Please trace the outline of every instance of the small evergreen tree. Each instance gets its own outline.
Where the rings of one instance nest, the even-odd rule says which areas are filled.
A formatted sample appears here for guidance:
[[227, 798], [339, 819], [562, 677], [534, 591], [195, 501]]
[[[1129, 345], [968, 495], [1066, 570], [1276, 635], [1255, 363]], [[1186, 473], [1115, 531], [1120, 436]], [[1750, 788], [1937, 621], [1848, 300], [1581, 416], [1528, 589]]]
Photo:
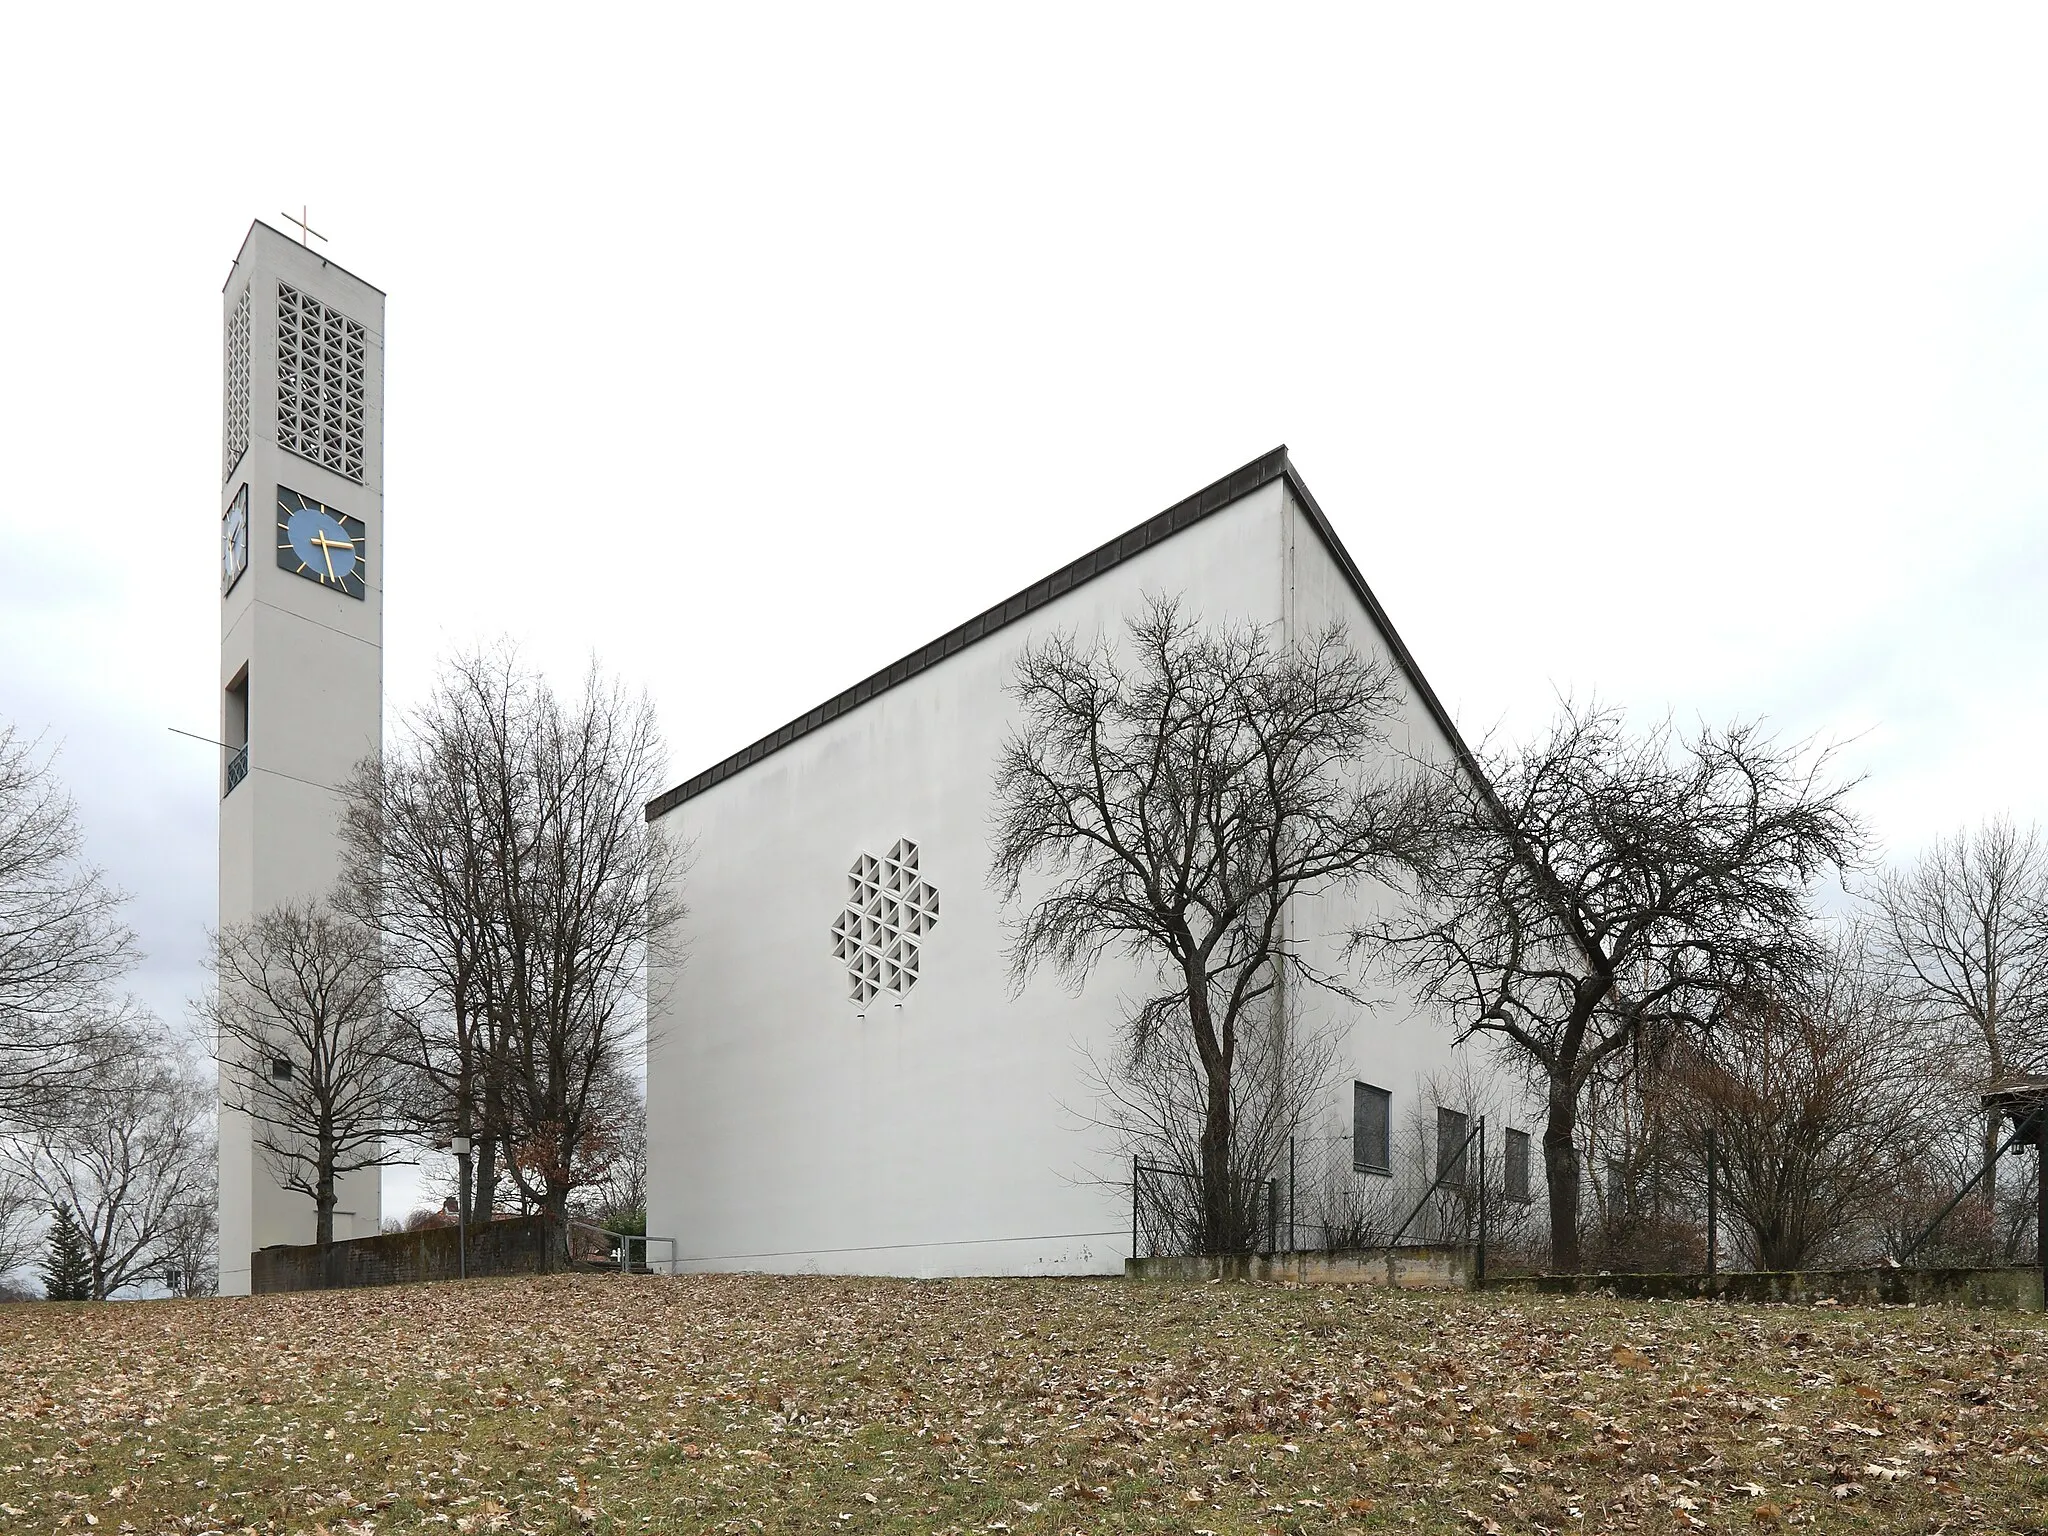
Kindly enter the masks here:
[[91, 1255], [82, 1232], [68, 1205], [57, 1203], [52, 1206], [55, 1219], [48, 1240], [48, 1253], [43, 1270], [47, 1298], [52, 1300], [67, 1301], [91, 1300], [93, 1291]]

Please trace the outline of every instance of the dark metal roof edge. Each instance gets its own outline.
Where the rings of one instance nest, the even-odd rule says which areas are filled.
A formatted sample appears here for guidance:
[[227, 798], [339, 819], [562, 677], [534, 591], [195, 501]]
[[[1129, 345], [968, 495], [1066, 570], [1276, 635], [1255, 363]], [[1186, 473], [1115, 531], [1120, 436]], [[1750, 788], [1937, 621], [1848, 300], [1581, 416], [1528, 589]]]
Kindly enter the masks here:
[[1323, 512], [1293, 467], [1283, 444], [1214, 482], [838, 694], [652, 800], [644, 809], [650, 822], [828, 722], [1103, 573], [1277, 479], [1285, 481], [1387, 641], [1397, 662], [1461, 760], [1476, 772], [1476, 760]]
[[1348, 551], [1297, 471], [1288, 461], [1284, 473], [1287, 484], [1309, 516], [1311, 522], [1389, 646], [1396, 663], [1415, 690], [1435, 724], [1443, 732], [1458, 760], [1473, 776], [1491, 802], [1492, 787], [1479, 762]]
[[[246, 251], [256, 229], [260, 227], [288, 242], [290, 237], [259, 217], [251, 220], [251, 225], [223, 283], [223, 294], [232, 280], [234, 265], [240, 261], [242, 253]], [[388, 293], [351, 270], [342, 266], [331, 258], [315, 252], [314, 255], [326, 265], [331, 267], [378, 295], [379, 299], [388, 299]]]

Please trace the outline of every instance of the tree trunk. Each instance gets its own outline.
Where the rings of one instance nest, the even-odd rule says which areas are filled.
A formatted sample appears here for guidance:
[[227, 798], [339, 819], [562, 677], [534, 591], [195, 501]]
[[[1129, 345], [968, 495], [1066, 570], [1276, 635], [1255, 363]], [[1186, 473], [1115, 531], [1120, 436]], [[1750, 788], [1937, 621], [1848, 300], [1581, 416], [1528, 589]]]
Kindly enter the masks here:
[[547, 1240], [543, 1252], [543, 1269], [549, 1272], [570, 1268], [572, 1261], [567, 1192], [549, 1188], [543, 1194], [542, 1207], [547, 1233]]
[[500, 1151], [496, 1132], [504, 1123], [501, 1091], [493, 1074], [487, 1067], [482, 1093], [481, 1136], [475, 1144], [478, 1154], [472, 1187], [472, 1203], [482, 1205], [481, 1211], [472, 1211], [472, 1220], [489, 1220], [493, 1212]]
[[332, 1287], [334, 1283], [334, 1213], [338, 1200], [333, 1173], [323, 1171], [316, 1186], [316, 1230], [315, 1239], [319, 1254], [322, 1287]]
[[1232, 1219], [1234, 1206], [1230, 1164], [1231, 1111], [1227, 1068], [1218, 1066], [1207, 1071], [1207, 1107], [1200, 1145], [1202, 1189], [1203, 1250], [1211, 1253], [1232, 1250], [1239, 1245], [1241, 1223]]
[[494, 1138], [486, 1135], [473, 1142], [476, 1153], [471, 1182], [470, 1201], [470, 1219], [472, 1224], [490, 1220], [494, 1210], [494, 1198], [497, 1176], [497, 1145]]
[[1578, 1227], [1580, 1195], [1580, 1156], [1576, 1145], [1577, 1097], [1568, 1079], [1553, 1078], [1549, 1086], [1547, 1115], [1543, 1143], [1551, 1232], [1551, 1271], [1558, 1273], [1577, 1273], [1581, 1267]]
[[[1987, 915], [1983, 923], [1986, 962], [1986, 990], [1982, 1028], [1985, 1040], [1990, 1081], [2000, 1081], [2006, 1073], [1999, 1012], [1998, 973], [1992, 958], [1997, 952], [1991, 920]], [[1984, 1174], [1982, 1194], [1994, 1241], [1997, 1228], [1997, 1154], [2003, 1118], [1997, 1113], [1987, 1113], [1983, 1130], [1983, 1160]]]

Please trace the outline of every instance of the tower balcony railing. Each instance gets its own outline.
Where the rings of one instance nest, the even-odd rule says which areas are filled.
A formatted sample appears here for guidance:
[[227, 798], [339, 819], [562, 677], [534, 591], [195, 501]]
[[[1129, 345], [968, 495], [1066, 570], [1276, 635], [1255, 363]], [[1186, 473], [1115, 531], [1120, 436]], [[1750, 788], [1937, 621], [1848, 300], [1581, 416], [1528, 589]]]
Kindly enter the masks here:
[[227, 760], [223, 798], [232, 793], [248, 774], [249, 769], [248, 748], [246, 744], [231, 753]]

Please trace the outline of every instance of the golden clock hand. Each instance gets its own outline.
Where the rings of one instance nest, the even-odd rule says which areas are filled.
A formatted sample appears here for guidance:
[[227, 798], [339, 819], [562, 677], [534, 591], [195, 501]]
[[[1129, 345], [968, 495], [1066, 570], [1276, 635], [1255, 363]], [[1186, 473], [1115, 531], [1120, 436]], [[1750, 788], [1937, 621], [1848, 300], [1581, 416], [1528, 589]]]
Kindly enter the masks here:
[[337, 541], [327, 540], [323, 531], [318, 531], [309, 542], [322, 550], [328, 581], [337, 580], [332, 567], [331, 551], [335, 549], [346, 549], [353, 550], [353, 540]]

